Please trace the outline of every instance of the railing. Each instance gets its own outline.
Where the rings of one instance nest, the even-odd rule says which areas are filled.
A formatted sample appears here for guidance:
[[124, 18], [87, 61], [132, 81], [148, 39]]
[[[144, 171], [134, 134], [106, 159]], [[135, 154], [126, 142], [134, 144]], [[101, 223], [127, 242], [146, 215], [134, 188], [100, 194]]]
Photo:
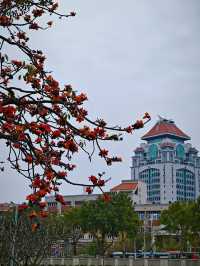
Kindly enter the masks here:
[[43, 261], [40, 265], [43, 266], [58, 266], [62, 265], [71, 266], [199, 266], [200, 264], [200, 260], [184, 259], [136, 259], [136, 261], [133, 257], [125, 258], [106, 258], [98, 257], [100, 258], [88, 257], [76, 257], [72, 258], [50, 258]]

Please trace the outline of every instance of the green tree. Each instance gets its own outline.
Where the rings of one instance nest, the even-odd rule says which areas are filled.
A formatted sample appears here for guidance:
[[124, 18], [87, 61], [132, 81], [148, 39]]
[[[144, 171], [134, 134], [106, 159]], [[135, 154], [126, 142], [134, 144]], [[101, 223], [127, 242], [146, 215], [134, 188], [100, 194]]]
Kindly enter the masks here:
[[77, 245], [79, 241], [83, 234], [82, 230], [80, 226], [80, 209], [78, 208], [73, 208], [63, 214], [59, 217], [62, 225], [63, 227], [64, 232], [63, 236], [64, 240], [67, 240], [73, 247], [73, 255], [76, 256], [77, 254]]
[[165, 225], [164, 229], [168, 231], [169, 233], [173, 233], [176, 234], [180, 242], [180, 246], [182, 250], [186, 250], [188, 247], [188, 243], [190, 243], [192, 235], [193, 235], [192, 229], [193, 219], [193, 215], [194, 203], [192, 202], [176, 202], [170, 205], [168, 210], [164, 210], [161, 214], [161, 224]]
[[[110, 202], [106, 202], [100, 197], [98, 200], [85, 203], [81, 208], [81, 227], [84, 232], [90, 232], [93, 236], [96, 242], [97, 246], [97, 251], [99, 255], [104, 255], [108, 248], [112, 246], [115, 237], [122, 238], [126, 235], [126, 238], [133, 237], [136, 233], [139, 223], [137, 214], [134, 212], [132, 202], [129, 196], [125, 193], [120, 193], [112, 195]], [[106, 239], [109, 235], [110, 240]]]
[[193, 248], [194, 246], [195, 248], [200, 246], [200, 222], [199, 224], [200, 218], [200, 197], [199, 197], [196, 202], [193, 203], [191, 207], [192, 216], [191, 223], [191, 229], [192, 233], [191, 237], [190, 242]]

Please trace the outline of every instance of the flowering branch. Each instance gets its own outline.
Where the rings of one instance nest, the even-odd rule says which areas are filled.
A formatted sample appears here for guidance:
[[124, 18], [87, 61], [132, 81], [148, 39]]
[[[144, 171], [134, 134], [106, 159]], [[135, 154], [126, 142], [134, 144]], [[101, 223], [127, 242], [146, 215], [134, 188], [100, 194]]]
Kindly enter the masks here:
[[[93, 175], [89, 177], [89, 184], [84, 184], [72, 182], [68, 177], [70, 171], [74, 170], [76, 166], [70, 162], [74, 154], [81, 150], [85, 151], [90, 159], [91, 159], [97, 147], [100, 156], [106, 161], [107, 165], [121, 161], [121, 158], [116, 156], [109, 156], [109, 151], [101, 147], [102, 141], [118, 141], [122, 140], [122, 133], [132, 133], [136, 130], [143, 127], [151, 118], [147, 112], [142, 119], [126, 127], [116, 126], [108, 126], [106, 122], [102, 119], [97, 119], [93, 122], [88, 116], [88, 111], [82, 106], [87, 99], [86, 94], [82, 93], [78, 94], [70, 85], [60, 86], [59, 82], [45, 69], [45, 62], [46, 58], [41, 50], [34, 50], [30, 47], [28, 33], [35, 30], [47, 29], [52, 26], [52, 21], [48, 21], [45, 26], [39, 23], [39, 18], [46, 14], [68, 18], [77, 15], [73, 11], [68, 14], [60, 14], [57, 10], [59, 5], [52, 0], [3, 0], [0, 4], [0, 26], [3, 32], [0, 36], [0, 69], [1, 73], [0, 80], [0, 139], [4, 140], [9, 150], [8, 159], [12, 167], [25, 177], [30, 180], [33, 191], [27, 198], [30, 204], [40, 206], [42, 198], [51, 192], [55, 193], [56, 200], [64, 204], [64, 198], [59, 194], [59, 186], [63, 180], [71, 185], [86, 186], [87, 193], [91, 193], [96, 186], [101, 189], [109, 179], [104, 180], [102, 173], [97, 177]], [[20, 51], [24, 60], [17, 58], [10, 58], [6, 52], [8, 46], [14, 47]], [[91, 153], [89, 153], [87, 147], [89, 143], [92, 143], [93, 148]]]

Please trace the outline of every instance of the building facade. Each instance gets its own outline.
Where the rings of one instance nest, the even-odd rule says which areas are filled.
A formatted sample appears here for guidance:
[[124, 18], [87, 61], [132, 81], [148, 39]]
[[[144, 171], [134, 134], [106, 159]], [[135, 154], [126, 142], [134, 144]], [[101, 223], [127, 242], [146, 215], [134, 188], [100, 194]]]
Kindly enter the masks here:
[[135, 205], [142, 204], [146, 204], [147, 202], [147, 186], [145, 182], [140, 181], [126, 180], [122, 180], [121, 184], [118, 185], [112, 188], [112, 189], [109, 191], [113, 193], [124, 192], [128, 193], [128, 194], [131, 199], [133, 204]]
[[131, 180], [141, 180], [147, 184], [147, 200], [153, 203], [158, 203], [167, 204], [179, 200], [195, 200], [200, 194], [200, 158], [197, 149], [191, 146], [191, 144], [186, 142], [191, 138], [177, 127], [174, 121], [165, 119], [160, 117], [159, 121], [155, 124], [151, 130], [144, 135], [141, 139], [147, 142], [143, 143], [135, 149], [135, 153], [132, 158], [131, 175]]
[[[47, 208], [49, 212], [53, 212], [62, 213], [62, 212], [67, 210], [72, 207], [80, 207], [84, 202], [89, 201], [96, 200], [102, 195], [100, 194], [83, 194], [79, 195], [65, 195], [64, 197], [65, 205], [63, 205], [55, 200], [55, 196], [50, 196], [46, 197]], [[145, 183], [141, 181], [126, 180], [122, 180], [121, 184], [118, 185], [114, 187], [109, 191], [112, 193], [124, 192], [128, 193], [134, 205], [137, 204], [146, 204], [147, 202], [147, 187]]]

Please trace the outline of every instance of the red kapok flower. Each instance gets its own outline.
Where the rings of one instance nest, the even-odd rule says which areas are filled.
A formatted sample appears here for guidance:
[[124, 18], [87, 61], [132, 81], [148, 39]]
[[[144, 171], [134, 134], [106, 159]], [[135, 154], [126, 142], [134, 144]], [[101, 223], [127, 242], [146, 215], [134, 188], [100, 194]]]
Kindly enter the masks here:
[[5, 27], [6, 26], [10, 26], [11, 24], [11, 19], [7, 16], [0, 16], [0, 25]]
[[37, 139], [36, 137], [35, 143], [40, 143], [44, 140], [40, 137], [38, 137]]
[[24, 203], [22, 205], [21, 203], [18, 207], [18, 210], [19, 212], [24, 210], [28, 208], [28, 205]]
[[31, 194], [27, 196], [26, 199], [31, 202], [34, 203], [38, 200], [38, 196], [34, 194]]
[[107, 202], [111, 201], [111, 197], [108, 193], [104, 193], [103, 196], [103, 200]]
[[74, 101], [75, 100], [77, 104], [81, 104], [83, 101], [87, 100], [87, 98], [86, 94], [82, 93], [81, 94], [74, 97]]
[[20, 143], [13, 143], [13, 145], [12, 146], [17, 149], [18, 149], [22, 146], [21, 145]]
[[17, 137], [19, 141], [23, 141], [26, 140], [26, 136], [25, 133], [21, 132], [18, 136], [19, 137]]
[[41, 183], [40, 176], [39, 178], [38, 176], [34, 178], [32, 182], [32, 186], [35, 188], [36, 188], [40, 187]]
[[135, 124], [133, 126], [134, 129], [139, 129], [144, 127], [144, 124], [142, 120], [137, 120]]
[[75, 16], [76, 14], [76, 12], [72, 11], [70, 12], [70, 16]]
[[58, 194], [57, 195], [56, 193], [55, 200], [59, 202], [63, 205], [65, 205], [64, 197], [62, 195]]
[[77, 146], [73, 140], [68, 140], [63, 143], [64, 148], [70, 150], [73, 154], [73, 152], [77, 152], [78, 151], [78, 147]]
[[108, 155], [108, 150], [104, 149], [101, 149], [99, 153], [99, 156], [104, 157]]
[[17, 36], [19, 39], [23, 39], [26, 40], [26, 33], [21, 31], [22, 32], [18, 32], [17, 35]]
[[41, 15], [45, 12], [41, 9], [34, 9], [32, 12], [35, 18], [36, 17], [43, 16]]
[[10, 105], [3, 107], [2, 110], [3, 113], [6, 118], [12, 118], [10, 119], [14, 118], [16, 112], [16, 108], [14, 106]]
[[48, 21], [47, 24], [50, 28], [53, 24], [53, 21]]
[[89, 194], [93, 193], [92, 192], [92, 191], [91, 187], [86, 187], [86, 190], [85, 191]]
[[127, 133], [132, 133], [133, 129], [132, 126], [129, 126], [124, 129]]
[[47, 194], [47, 190], [43, 189], [41, 189], [36, 193], [40, 196], [38, 197], [43, 197]]
[[59, 178], [63, 178], [66, 177], [67, 173], [63, 171], [60, 171], [57, 173]]
[[34, 22], [33, 24], [32, 22], [29, 26], [29, 30], [30, 29], [38, 30], [39, 29], [39, 25], [38, 24]]
[[31, 164], [33, 160], [32, 156], [30, 155], [26, 155], [25, 160], [27, 163]]
[[55, 176], [53, 172], [54, 171], [49, 170], [48, 169], [45, 173], [46, 176], [49, 181], [51, 181], [54, 177]]
[[98, 180], [96, 176], [91, 175], [89, 178], [90, 181], [95, 185], [96, 185]]
[[98, 186], [104, 186], [105, 185], [105, 181], [101, 179], [99, 179], [97, 183]]
[[144, 117], [143, 115], [143, 119], [150, 119], [151, 117], [148, 112], [145, 112]]
[[15, 66], [19, 67], [18, 68], [22, 66], [22, 62], [17, 60], [13, 60], [11, 61]]
[[52, 138], [56, 138], [60, 137], [61, 133], [61, 131], [60, 130], [56, 130], [52, 132]]

